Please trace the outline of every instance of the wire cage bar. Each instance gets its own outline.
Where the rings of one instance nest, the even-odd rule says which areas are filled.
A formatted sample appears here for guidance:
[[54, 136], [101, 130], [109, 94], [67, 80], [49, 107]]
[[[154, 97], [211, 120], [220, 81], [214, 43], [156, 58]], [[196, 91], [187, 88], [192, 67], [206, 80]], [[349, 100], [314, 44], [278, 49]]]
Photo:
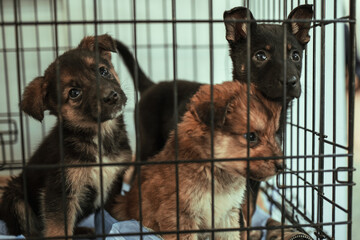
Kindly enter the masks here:
[[[212, 240], [218, 231], [245, 231], [248, 238], [253, 230], [269, 230], [280, 229], [280, 239], [284, 239], [286, 230], [292, 228], [308, 234], [314, 239], [352, 239], [352, 211], [354, 159], [354, 111], [356, 63], [356, 0], [350, 0], [344, 5], [341, 1], [307, 0], [257, 0], [253, 1], [217, 0], [182, 1], [154, 0], [58, 0], [0, 0], [0, 90], [0, 177], [14, 176], [22, 172], [26, 176], [28, 169], [51, 169], [59, 166], [49, 164], [27, 165], [28, 160], [56, 123], [56, 118], [47, 112], [41, 124], [22, 112], [19, 106], [25, 88], [34, 77], [43, 75], [44, 70], [59, 56], [69, 49], [76, 47], [84, 36], [107, 34], [129, 46], [138, 64], [155, 83], [166, 80], [173, 82], [173, 119], [179, 119], [178, 90], [180, 79], [211, 85], [211, 136], [214, 136], [214, 110], [213, 85], [232, 79], [232, 63], [229, 57], [229, 48], [225, 35], [223, 12], [237, 6], [243, 6], [250, 9], [256, 19], [243, 21], [249, 24], [247, 30], [251, 32], [250, 24], [282, 24], [293, 23], [287, 17], [291, 10], [302, 4], [312, 4], [314, 12], [313, 20], [296, 20], [300, 22], [311, 22], [310, 41], [304, 49], [301, 75], [302, 95], [293, 101], [284, 118], [285, 125], [282, 148], [286, 165], [284, 172], [261, 184], [257, 207], [279, 222], [279, 226], [252, 225], [238, 229], [215, 229], [215, 184], [213, 179], [211, 186], [211, 229], [181, 231], [179, 217], [179, 166], [190, 162], [179, 159], [177, 149], [174, 155], [177, 196], [177, 230], [164, 232], [147, 232], [140, 227], [139, 232], [122, 234], [122, 236], [138, 236], [142, 239], [149, 235], [174, 233], [180, 240], [182, 232], [209, 233]], [[123, 166], [135, 166], [138, 185], [140, 202], [143, 196], [140, 186], [142, 167], [157, 164], [174, 164], [174, 160], [161, 163], [141, 161], [139, 108], [135, 107], [141, 99], [138, 89], [140, 79], [136, 65], [134, 71], [134, 84], [119, 54], [112, 52], [112, 61], [128, 100], [124, 115], [130, 143], [135, 161], [119, 164]], [[66, 169], [88, 167], [99, 167], [101, 186], [104, 181], [103, 176], [104, 168], [117, 166], [103, 160], [103, 149], [99, 147], [99, 164], [66, 164], [62, 153], [60, 165], [64, 176]], [[246, 161], [248, 165], [255, 158], [231, 159], [214, 159], [214, 141], [211, 137], [211, 159], [194, 159], [191, 163], [210, 162], [213, 175], [215, 163], [223, 161]], [[101, 210], [101, 231], [96, 233], [98, 237], [119, 236], [105, 233], [105, 212]], [[283, 50], [287, 49], [286, 41], [288, 32], [281, 37]], [[60, 120], [59, 137], [63, 144], [63, 124]], [[251, 52], [252, 39], [247, 38], [247, 51]], [[142, 226], [143, 210], [140, 203], [139, 222]], [[62, 201], [65, 202], [65, 177], [62, 181], [63, 192]], [[56, 74], [59, 87], [61, 70], [57, 67]], [[103, 206], [105, 200], [102, 190], [100, 196]], [[174, 136], [178, 134], [177, 124], [174, 125]], [[96, 139], [100, 143], [104, 141], [101, 134]], [[250, 87], [251, 77], [249, 73], [246, 79]], [[64, 220], [67, 227], [67, 214], [64, 210]], [[250, 202], [250, 195], [246, 194], [244, 200]], [[284, 80], [288, 64], [284, 64]], [[65, 231], [65, 238], [73, 238]], [[97, 76], [97, 88], [101, 84]], [[100, 130], [100, 121], [98, 116], [97, 123]], [[179, 143], [175, 137], [176, 150]], [[60, 143], [60, 152], [65, 147]], [[28, 199], [26, 190], [23, 199]], [[99, 49], [99, 44], [95, 41], [95, 47]], [[247, 65], [252, 66], [249, 57]], [[60, 93], [57, 101], [61, 103]], [[288, 56], [284, 53], [285, 62]], [[287, 104], [284, 98], [283, 107]]]

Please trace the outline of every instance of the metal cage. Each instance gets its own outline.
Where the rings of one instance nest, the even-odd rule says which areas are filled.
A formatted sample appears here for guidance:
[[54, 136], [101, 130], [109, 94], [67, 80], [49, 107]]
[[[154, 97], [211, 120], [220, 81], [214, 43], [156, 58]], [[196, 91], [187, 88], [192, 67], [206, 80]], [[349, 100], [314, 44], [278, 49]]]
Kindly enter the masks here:
[[[289, 225], [307, 233], [315, 239], [352, 239], [352, 205], [354, 133], [355, 59], [355, 18], [356, 0], [350, 0], [346, 6], [341, 1], [270, 0], [241, 1], [235, 0], [180, 0], [73, 0], [0, 0], [0, 77], [0, 174], [5, 176], [15, 174], [24, 169], [27, 160], [55, 122], [54, 117], [47, 114], [41, 125], [20, 111], [19, 104], [24, 87], [36, 76], [41, 75], [46, 67], [58, 56], [66, 50], [77, 45], [84, 36], [108, 33], [131, 47], [136, 58], [145, 71], [154, 81], [184, 79], [213, 84], [231, 80], [231, 62], [225, 37], [222, 15], [224, 11], [236, 6], [247, 6], [253, 13], [257, 22], [281, 24], [292, 9], [301, 4], [313, 4], [314, 16], [310, 33], [311, 39], [306, 48], [301, 78], [302, 96], [294, 101], [288, 115], [283, 146], [284, 158], [287, 162], [287, 168], [285, 172], [262, 184], [260, 198], [271, 216], [283, 224], [282, 229]], [[128, 73], [119, 57], [114, 56], [113, 61], [122, 83], [122, 87], [130, 100], [125, 115], [130, 140], [134, 155], [138, 155], [141, 150], [137, 145], [139, 137], [135, 130], [139, 123], [134, 121], [133, 114], [138, 115], [134, 107], [139, 98]], [[263, 230], [265, 226], [251, 226], [244, 230]], [[136, 167], [144, 164], [136, 161]], [[178, 89], [174, 83], [174, 93]], [[97, 237], [107, 237], [102, 233]], [[178, 114], [175, 108], [174, 115]]]

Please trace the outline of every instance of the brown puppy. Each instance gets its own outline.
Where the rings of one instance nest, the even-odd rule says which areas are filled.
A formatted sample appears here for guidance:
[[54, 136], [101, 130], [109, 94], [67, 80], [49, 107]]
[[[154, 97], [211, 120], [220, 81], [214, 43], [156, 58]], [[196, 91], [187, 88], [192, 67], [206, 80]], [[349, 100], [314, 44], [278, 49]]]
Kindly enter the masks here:
[[[204, 230], [212, 228], [211, 195], [212, 176], [214, 176], [215, 192], [214, 211], [215, 228], [240, 228], [239, 221], [239, 213], [246, 186], [246, 176], [248, 171], [251, 179], [264, 180], [276, 174], [282, 167], [282, 159], [261, 159], [265, 157], [283, 156], [276, 138], [276, 132], [279, 127], [279, 120], [281, 109], [281, 104], [268, 100], [252, 86], [250, 93], [250, 132], [247, 132], [247, 85], [236, 81], [220, 84], [214, 86], [214, 137], [214, 170], [212, 175], [210, 161], [199, 162], [199, 160], [211, 159], [211, 116], [210, 85], [202, 85], [199, 91], [192, 97], [181, 123], [178, 124], [178, 160], [186, 162], [178, 165], [179, 226], [181, 230]], [[174, 161], [169, 164], [144, 165], [140, 170], [141, 178], [142, 220], [143, 225], [157, 231], [176, 231], [177, 225], [175, 159], [176, 145], [173, 131], [169, 137], [163, 150], [149, 161], [153, 162]], [[131, 190], [126, 196], [118, 196], [115, 204], [111, 210], [111, 214], [119, 220], [139, 219], [139, 199], [138, 184], [136, 180]], [[239, 231], [215, 232], [216, 239], [240, 239]], [[196, 239], [208, 236], [208, 233], [188, 233], [180, 234], [180, 239]], [[249, 162], [251, 168], [247, 169], [247, 147], [249, 143], [249, 156], [258, 158]], [[164, 235], [164, 239], [176, 239], [176, 235]]]
[[[284, 96], [288, 107], [292, 99], [299, 97], [301, 92], [300, 81], [303, 53], [306, 45], [309, 41], [310, 20], [313, 16], [312, 6], [305, 4], [294, 8], [288, 16], [288, 22], [282, 25], [274, 24], [262, 24], [256, 23], [252, 13], [249, 9], [242, 7], [236, 7], [224, 12], [224, 22], [226, 30], [226, 38], [229, 44], [229, 52], [231, 57], [233, 69], [233, 80], [247, 83], [248, 78], [268, 99], [282, 103]], [[174, 115], [174, 81], [166, 81], [155, 84], [143, 71], [127, 47], [122, 43], [118, 41], [117, 48], [132, 77], [135, 86], [141, 94], [141, 98], [137, 106], [139, 113], [138, 117], [140, 140], [138, 144], [140, 151], [140, 160], [145, 161], [161, 151], [165, 144], [170, 132], [186, 111], [186, 106], [190, 99], [200, 87], [200, 83], [181, 80], [177, 80], [177, 119]], [[251, 222], [251, 217], [255, 209], [257, 195], [259, 191], [260, 182], [249, 180], [249, 214], [247, 205], [243, 205], [244, 216], [249, 217], [247, 222]], [[280, 123], [278, 134], [281, 140], [285, 124], [284, 119], [288, 109], [284, 107]], [[288, 60], [284, 61], [284, 36], [285, 32], [287, 37], [287, 47], [286, 52]], [[253, 20], [250, 25], [245, 22], [248, 16]], [[247, 43], [249, 38], [251, 39], [249, 53]], [[284, 67], [286, 61], [286, 67], [286, 79], [284, 79]], [[284, 82], [286, 86], [286, 96], [283, 95]], [[247, 32], [247, 24], [252, 31]], [[250, 59], [250, 66], [248, 67], [248, 59]], [[298, 22], [295, 20], [303, 20]]]
[[[101, 206], [101, 188], [104, 202], [114, 181], [124, 170], [126, 166], [102, 166], [102, 186], [100, 178], [100, 166], [85, 166], [88, 164], [131, 162], [131, 153], [125, 128], [122, 112], [127, 99], [120, 86], [120, 82], [111, 62], [111, 51], [116, 51], [113, 39], [107, 35], [102, 35], [97, 37], [87, 37], [83, 39], [77, 48], [68, 51], [56, 59], [47, 69], [44, 76], [36, 77], [25, 89], [21, 106], [22, 110], [39, 121], [43, 119], [45, 110], [58, 117], [57, 123], [51, 132], [43, 141], [30, 159], [25, 170], [18, 176], [11, 178], [4, 192], [0, 209], [0, 216], [6, 223], [10, 234], [23, 234], [27, 236], [59, 236], [72, 235], [77, 222], [88, 215]], [[59, 164], [65, 164], [64, 169]]]

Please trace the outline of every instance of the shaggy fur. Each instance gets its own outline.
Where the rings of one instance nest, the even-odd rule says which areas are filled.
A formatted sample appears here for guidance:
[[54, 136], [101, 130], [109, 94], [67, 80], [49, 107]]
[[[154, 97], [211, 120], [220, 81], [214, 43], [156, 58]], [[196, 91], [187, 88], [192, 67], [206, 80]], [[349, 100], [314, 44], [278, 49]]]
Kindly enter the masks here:
[[[214, 86], [214, 130], [213, 140], [214, 146], [213, 157], [220, 161], [215, 161], [213, 175], [210, 161], [198, 162], [191, 161], [212, 159], [211, 142], [211, 116], [210, 85], [201, 86], [199, 91], [192, 98], [187, 111], [178, 125], [177, 146], [175, 144], [175, 134], [171, 133], [163, 150], [149, 161], [158, 163], [166, 160], [171, 163], [142, 166], [140, 171], [141, 177], [142, 221], [143, 225], [157, 231], [176, 231], [176, 164], [175, 153], [178, 146], [178, 160], [186, 162], [178, 164], [179, 225], [181, 230], [202, 230], [211, 229], [212, 212], [211, 207], [211, 188], [212, 176], [215, 184], [214, 201], [214, 210], [215, 228], [240, 228], [239, 213], [246, 186], [246, 175], [255, 180], [264, 180], [276, 174], [282, 167], [282, 158], [270, 158], [283, 156], [275, 133], [279, 127], [279, 120], [281, 109], [281, 104], [267, 100], [252, 86], [250, 92], [250, 130], [247, 134], [247, 85], [236, 81], [220, 84]], [[111, 210], [111, 214], [119, 220], [139, 219], [139, 201], [138, 182], [136, 181], [127, 196], [118, 196], [115, 204]], [[216, 239], [240, 239], [239, 231], [215, 232]], [[210, 233], [188, 234], [180, 234], [180, 239], [204, 239]], [[246, 162], [248, 143], [250, 147], [249, 156], [257, 158], [249, 161], [249, 170]], [[163, 234], [164, 239], [176, 239], [176, 234], [169, 235]], [[264, 161], [263, 157], [271, 157]]]
[[[0, 216], [6, 223], [10, 234], [16, 235], [23, 234], [27, 236], [42, 236], [47, 237], [73, 235], [76, 223], [103, 205], [100, 194], [102, 188], [103, 198], [105, 202], [114, 182], [124, 170], [125, 166], [95, 166], [85, 166], [89, 164], [131, 162], [131, 154], [122, 114], [127, 99], [120, 86], [120, 82], [111, 62], [111, 51], [116, 51], [113, 39], [107, 35], [102, 35], [97, 37], [87, 37], [83, 39], [77, 48], [68, 51], [56, 59], [46, 70], [44, 76], [37, 77], [26, 87], [21, 104], [22, 110], [39, 121], [43, 119], [45, 110], [49, 110], [51, 114], [57, 116], [58, 120], [56, 125], [34, 153], [23, 172], [9, 181], [2, 197], [1, 212]], [[102, 171], [102, 186], [100, 182], [100, 171]], [[67, 167], [61, 168], [62, 163]]]

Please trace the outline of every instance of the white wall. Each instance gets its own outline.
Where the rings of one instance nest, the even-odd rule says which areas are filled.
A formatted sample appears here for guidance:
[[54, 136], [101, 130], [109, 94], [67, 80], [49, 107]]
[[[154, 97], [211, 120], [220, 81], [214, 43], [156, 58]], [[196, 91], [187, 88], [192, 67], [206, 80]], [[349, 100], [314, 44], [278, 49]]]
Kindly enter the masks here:
[[[320, 124], [324, 124], [327, 139], [347, 147], [347, 113], [345, 89], [344, 43], [343, 24], [338, 22], [336, 34], [336, 66], [333, 59], [334, 47], [334, 24], [326, 25], [325, 30], [325, 62], [323, 70], [325, 74], [325, 123], [319, 123], [321, 35], [320, 28], [310, 32], [312, 39], [308, 45], [306, 60], [307, 69], [303, 68], [302, 79], [303, 93], [300, 99], [295, 102], [291, 122], [319, 132]], [[0, 28], [0, 93], [0, 120], [8, 119], [8, 112], [19, 125], [19, 90], [23, 91], [25, 85], [38, 75], [42, 75], [44, 70], [55, 59], [55, 26], [50, 24], [32, 25], [20, 25], [18, 45], [25, 50], [19, 54], [19, 67], [17, 62], [15, 31], [14, 25], [6, 25]], [[176, 23], [177, 69], [177, 78], [209, 83], [211, 69], [213, 69], [215, 84], [231, 79], [231, 66], [223, 23], [213, 23], [213, 35], [209, 37], [209, 23]], [[136, 29], [137, 57], [143, 69], [156, 82], [173, 78], [172, 23], [137, 23]], [[71, 47], [75, 47], [85, 35], [101, 34], [107, 33], [134, 48], [134, 23], [115, 23], [97, 24], [97, 32], [94, 24], [57, 25], [59, 55]], [[318, 137], [308, 132], [289, 126], [285, 154], [290, 155], [318, 155]], [[59, 0], [57, 4], [57, 21], [94, 21], [94, 1], [90, 0], [65, 1]], [[98, 0], [96, 4], [97, 8], [97, 19], [109, 21], [130, 21], [134, 19], [132, 0]], [[136, 20], [172, 20], [171, 0], [136, 0]], [[24, 118], [24, 154], [27, 159], [41, 140], [42, 137], [54, 123], [54, 118], [48, 115], [42, 125], [29, 117]], [[38, 0], [36, 9], [33, 1], [20, 1], [18, 16], [20, 21], [50, 21], [54, 20], [53, 3], [47, 0]], [[135, 93], [131, 79], [120, 58], [114, 54], [113, 59], [129, 101], [127, 107], [126, 120], [133, 150], [135, 145], [135, 134], [133, 120], [133, 114]], [[182, 20], [201, 19], [209, 19], [208, 0], [176, 0], [176, 18]], [[291, 188], [286, 191], [286, 196], [297, 204], [297, 195], [299, 200], [299, 208], [303, 211], [306, 203], [306, 214], [316, 222], [317, 216], [317, 193], [308, 188]], [[249, 3], [255, 19], [282, 19], [283, 1], [254, 0]], [[22, 161], [22, 144], [19, 138], [15, 145], [7, 145], [0, 157], [0, 161]], [[288, 160], [288, 165], [294, 170], [318, 170], [318, 157]], [[224, 0], [213, 0], [213, 18], [221, 21], [223, 11], [239, 5], [246, 1]], [[3, 0], [2, 16], [6, 22], [14, 22], [14, 12], [13, 1]], [[336, 186], [336, 203], [347, 209], [347, 188]], [[336, 167], [332, 162], [332, 158], [325, 158], [325, 170], [347, 165], [347, 157], [336, 157]], [[334, 0], [328, 0], [326, 4], [326, 12], [325, 19], [333, 19]], [[289, 174], [286, 178], [286, 185], [305, 184], [299, 177]], [[300, 173], [300, 177], [306, 177], [309, 182], [316, 185], [318, 180], [318, 173]], [[331, 205], [324, 202], [324, 222], [331, 222]], [[346, 225], [336, 226], [336, 239], [341, 239], [346, 235]], [[209, 38], [213, 38], [214, 65], [210, 66]], [[335, 221], [346, 221], [346, 214], [337, 209]], [[288, 14], [292, 8], [306, 1], [287, 1]], [[324, 182], [332, 184], [334, 173], [325, 173]], [[344, 16], [344, 7], [337, 2], [337, 17]], [[321, 18], [320, 1], [316, 1], [316, 20]], [[332, 200], [332, 188], [325, 187], [324, 195]], [[325, 154], [332, 154], [333, 150], [331, 145], [325, 143]], [[0, 132], [9, 129], [7, 124], [0, 123]], [[333, 132], [334, 119], [332, 113], [336, 108], [336, 128]], [[336, 100], [333, 106], [333, 89], [336, 89]], [[345, 153], [342, 149], [336, 148], [336, 154]], [[347, 173], [342, 173], [340, 179], [346, 179]], [[331, 235], [331, 227], [325, 227], [326, 231]], [[296, 115], [299, 109], [299, 121]], [[336, 139], [332, 138], [336, 132]], [[315, 87], [315, 96], [312, 95]]]

